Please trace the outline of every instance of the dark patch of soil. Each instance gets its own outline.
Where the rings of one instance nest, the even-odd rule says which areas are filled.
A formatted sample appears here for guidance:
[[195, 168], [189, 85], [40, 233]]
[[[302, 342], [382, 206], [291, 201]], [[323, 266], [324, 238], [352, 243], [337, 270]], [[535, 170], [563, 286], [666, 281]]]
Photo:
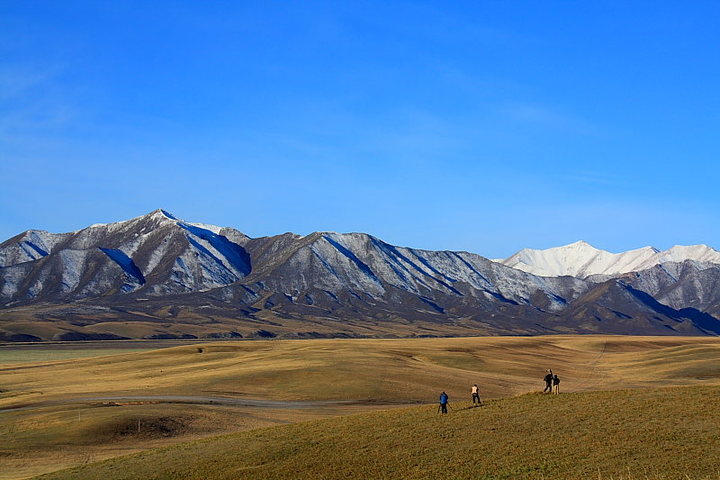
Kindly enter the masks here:
[[9, 335], [4, 333], [0, 333], [0, 341], [7, 342], [37, 342], [42, 341], [42, 338], [29, 334], [11, 334]]
[[52, 340], [71, 341], [105, 340], [124, 340], [129, 338], [110, 333], [92, 333], [72, 331], [66, 331], [68, 332], [59, 333], [54, 336]]
[[161, 333], [156, 334], [147, 335], [142, 338], [147, 339], [153, 339], [157, 340], [168, 339], [197, 339], [198, 337], [194, 335], [190, 334], [181, 334]]
[[96, 440], [115, 441], [121, 441], [127, 439], [143, 439], [166, 438], [188, 434], [193, 432], [192, 423], [195, 417], [187, 416], [163, 416], [159, 417], [154, 417], [124, 418], [114, 422], [99, 426], [92, 431], [89, 437]]
[[253, 337], [260, 338], [272, 338], [276, 337], [276, 334], [272, 332], [262, 329], [255, 331], [252, 335]]
[[243, 338], [242, 334], [239, 333], [234, 331], [229, 331], [231, 332], [217, 332], [211, 333], [206, 336], [206, 338]]

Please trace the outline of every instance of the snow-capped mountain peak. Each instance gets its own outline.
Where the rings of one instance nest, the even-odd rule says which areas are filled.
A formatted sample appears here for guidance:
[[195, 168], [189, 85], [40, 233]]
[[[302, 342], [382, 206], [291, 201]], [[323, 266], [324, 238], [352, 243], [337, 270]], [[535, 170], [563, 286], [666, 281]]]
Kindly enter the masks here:
[[[144, 287], [147, 278], [154, 279], [152, 290], [156, 293], [170, 293], [205, 290], [230, 284], [250, 273], [250, 260], [242, 246], [249, 238], [235, 229], [182, 221], [164, 209], [157, 209], [147, 214], [123, 221], [93, 225], [73, 232], [57, 234], [31, 230], [0, 243], [0, 268], [6, 268], [9, 276], [0, 282], [0, 293], [15, 296], [23, 287], [24, 272], [37, 268], [42, 278], [28, 288], [27, 298], [39, 298], [58, 290], [73, 299], [95, 294], [119, 291], [126, 293]], [[80, 274], [89, 270], [94, 270], [95, 276]]]
[[685, 260], [690, 259], [702, 262], [715, 263], [720, 263], [720, 252], [704, 244], [697, 245], [686, 246], [676, 245], [663, 252], [659, 252], [660, 263], [671, 262], [681, 262]]
[[706, 245], [678, 246], [662, 251], [650, 246], [619, 253], [613, 253], [596, 248], [583, 240], [568, 245], [541, 250], [526, 248], [507, 258], [499, 260], [499, 263], [537, 275], [549, 277], [560, 276], [574, 276], [582, 279], [592, 275], [615, 275], [647, 269], [668, 262], [683, 262], [687, 260], [709, 263], [720, 264], [720, 252]]
[[[661, 256], [664, 252], [650, 246], [619, 253], [613, 253], [599, 249], [584, 241], [579, 241], [568, 245], [541, 250], [531, 249], [525, 249], [499, 262], [508, 266], [541, 276], [573, 276], [581, 278], [585, 278], [591, 275], [615, 275], [644, 269], [662, 263]], [[673, 260], [666, 261], [683, 261], [687, 256], [684, 251], [677, 251], [672, 256]], [[697, 255], [689, 255], [694, 260]]]

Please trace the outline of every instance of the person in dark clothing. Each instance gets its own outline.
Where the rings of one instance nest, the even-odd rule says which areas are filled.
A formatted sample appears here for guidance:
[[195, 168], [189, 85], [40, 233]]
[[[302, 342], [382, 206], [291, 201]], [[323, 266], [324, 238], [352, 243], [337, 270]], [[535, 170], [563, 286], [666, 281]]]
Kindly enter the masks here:
[[545, 389], [543, 390], [543, 394], [547, 392], [552, 393], [553, 374], [551, 369], [548, 369], [546, 374], [544, 378], [545, 384]]
[[559, 377], [555, 374], [553, 377], [552, 382], [554, 389], [554, 394], [559, 394], [559, 385], [560, 381]]
[[440, 409], [442, 414], [446, 414], [448, 413], [447, 409], [448, 401], [448, 395], [443, 391], [440, 396], [439, 401], [440, 399]]

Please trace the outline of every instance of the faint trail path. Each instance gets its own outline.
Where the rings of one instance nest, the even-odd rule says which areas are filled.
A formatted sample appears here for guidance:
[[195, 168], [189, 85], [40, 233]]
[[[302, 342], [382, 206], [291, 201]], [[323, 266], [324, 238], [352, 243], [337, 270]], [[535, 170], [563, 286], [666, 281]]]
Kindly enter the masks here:
[[586, 386], [592, 382], [594, 386], [600, 385], [607, 380], [607, 374], [599, 370], [599, 364], [606, 352], [607, 346], [607, 341], [604, 341], [602, 348], [592, 361], [588, 364], [589, 373], [583, 381], [573, 386], [575, 391], [580, 391], [584, 390]]
[[404, 403], [352, 400], [347, 401], [337, 400], [311, 401], [285, 401], [235, 398], [214, 396], [187, 396], [165, 395], [128, 395], [124, 396], [80, 397], [46, 401], [0, 409], [0, 413], [26, 410], [39, 407], [91, 402], [113, 402], [121, 405], [127, 402], [140, 402], [172, 404], [217, 405], [236, 407], [250, 407], [288, 409], [302, 409], [326, 407], [385, 405], [404, 405]]

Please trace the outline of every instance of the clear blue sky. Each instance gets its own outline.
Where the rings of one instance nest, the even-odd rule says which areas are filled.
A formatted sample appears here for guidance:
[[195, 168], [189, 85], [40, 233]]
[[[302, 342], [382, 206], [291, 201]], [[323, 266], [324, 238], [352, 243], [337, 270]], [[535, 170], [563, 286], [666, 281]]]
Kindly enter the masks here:
[[532, 1], [404, 2], [64, 1], [0, 0], [0, 240], [30, 228], [63, 231], [134, 217], [161, 207], [186, 220], [232, 226], [252, 236], [321, 230], [369, 232], [391, 243], [425, 248], [469, 250], [489, 257], [506, 256], [523, 247], [544, 248], [583, 240], [614, 252], [642, 246], [704, 243], [720, 248], [720, 2], [544, 2]]

